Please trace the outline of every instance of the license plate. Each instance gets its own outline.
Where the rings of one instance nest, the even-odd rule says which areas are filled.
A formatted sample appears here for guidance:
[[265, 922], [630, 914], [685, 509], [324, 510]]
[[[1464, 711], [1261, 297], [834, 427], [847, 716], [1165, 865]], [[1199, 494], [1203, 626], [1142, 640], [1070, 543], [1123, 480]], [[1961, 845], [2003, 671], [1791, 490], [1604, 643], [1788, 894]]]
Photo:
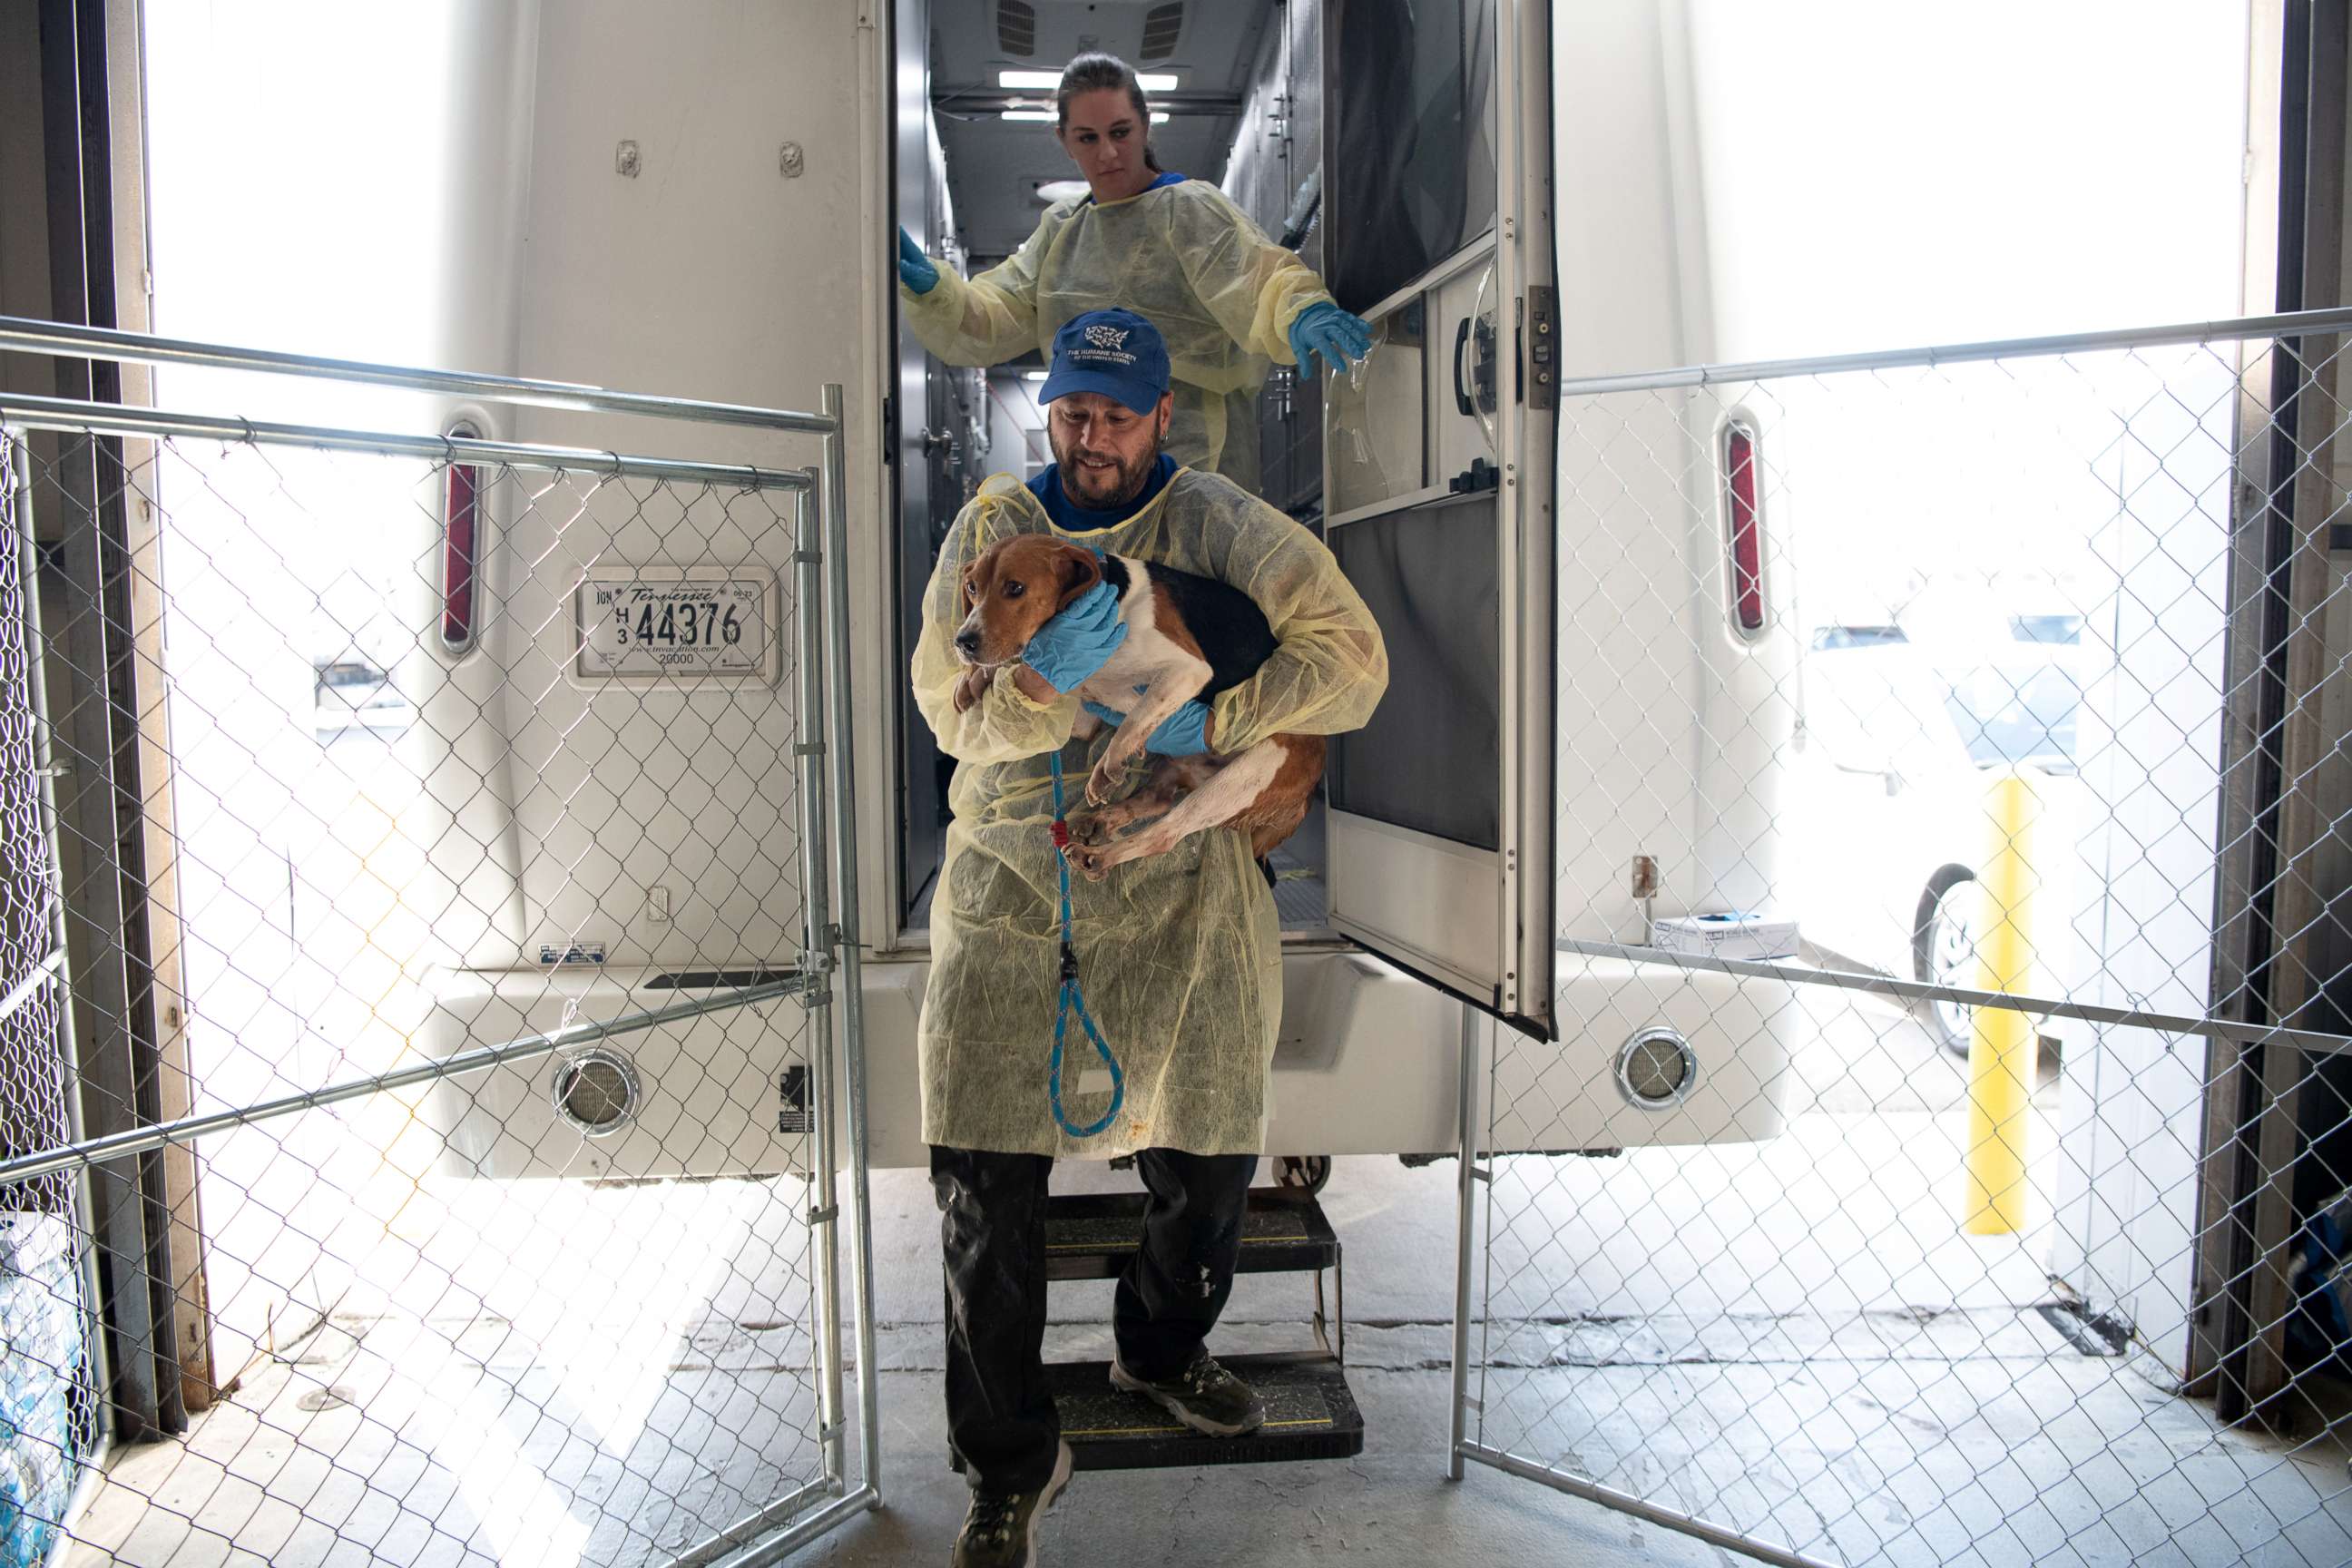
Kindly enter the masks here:
[[674, 569], [634, 568], [590, 574], [578, 590], [578, 675], [584, 679], [635, 678], [772, 679], [775, 672], [774, 578], [721, 574], [691, 574]]

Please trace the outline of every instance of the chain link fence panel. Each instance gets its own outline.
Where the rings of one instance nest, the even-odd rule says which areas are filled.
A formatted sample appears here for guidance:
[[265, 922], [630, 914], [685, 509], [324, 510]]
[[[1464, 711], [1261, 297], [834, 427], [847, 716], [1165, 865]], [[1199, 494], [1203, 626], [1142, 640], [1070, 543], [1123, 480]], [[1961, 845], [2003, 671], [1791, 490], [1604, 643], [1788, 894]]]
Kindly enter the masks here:
[[[1477, 1077], [1476, 1145], [1494, 1152], [1475, 1212], [1466, 1455], [1780, 1562], [1860, 1563], [2336, 1563], [2351, 1559], [2340, 1210], [2348, 1185], [2345, 935], [2347, 650], [2352, 647], [2335, 339], [2204, 342], [1622, 380], [1561, 401], [1558, 1045], [1501, 1033]], [[2262, 1079], [2259, 1115], [2212, 1121], [2244, 1073]], [[2276, 932], [2275, 957], [2246, 960], [2254, 921]], [[2284, 1361], [2270, 1386], [2248, 1370], [2263, 1345]]]
[[[29, 435], [8, 541], [45, 562], [46, 613], [26, 617], [11, 552], [0, 568], [1, 964], [10, 987], [49, 952], [60, 878], [76, 972], [111, 966], [120, 1076], [82, 1075], [89, 1142], [65, 1123], [53, 1002], [0, 1018], [6, 1158], [64, 1152], [38, 1174], [0, 1166], [0, 1298], [10, 1304], [9, 1445], [67, 1472], [88, 1453], [95, 1409], [83, 1341], [59, 1337], [49, 1381], [79, 1393], [71, 1420], [16, 1405], [17, 1300], [34, 1291], [78, 1323], [71, 1263], [110, 1241], [68, 1199], [82, 1173], [143, 1168], [147, 1252], [115, 1258], [118, 1282], [152, 1289], [152, 1354], [191, 1415], [158, 1441], [120, 1445], [82, 1508], [50, 1483], [0, 1515], [7, 1561], [169, 1562], [694, 1563], [729, 1560], [845, 1492], [830, 973], [824, 670], [814, 476], [461, 442], [210, 438], [128, 410], [116, 432]], [[60, 863], [43, 860], [28, 754], [37, 731], [57, 748]], [[46, 713], [25, 679], [27, 626], [47, 669]], [[107, 1165], [116, 1128], [145, 1152]]]

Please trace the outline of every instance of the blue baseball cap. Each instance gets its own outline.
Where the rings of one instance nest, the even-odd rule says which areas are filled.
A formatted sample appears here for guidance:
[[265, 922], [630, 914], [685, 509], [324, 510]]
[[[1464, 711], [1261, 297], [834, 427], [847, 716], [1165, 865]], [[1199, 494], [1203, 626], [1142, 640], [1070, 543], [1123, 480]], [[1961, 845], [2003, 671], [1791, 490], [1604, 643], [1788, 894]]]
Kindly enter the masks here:
[[1073, 393], [1090, 392], [1111, 396], [1141, 416], [1153, 413], [1171, 384], [1170, 359], [1162, 334], [1144, 317], [1121, 308], [1088, 311], [1071, 320], [1055, 333], [1050, 372], [1040, 394], [1040, 403], [1049, 403]]

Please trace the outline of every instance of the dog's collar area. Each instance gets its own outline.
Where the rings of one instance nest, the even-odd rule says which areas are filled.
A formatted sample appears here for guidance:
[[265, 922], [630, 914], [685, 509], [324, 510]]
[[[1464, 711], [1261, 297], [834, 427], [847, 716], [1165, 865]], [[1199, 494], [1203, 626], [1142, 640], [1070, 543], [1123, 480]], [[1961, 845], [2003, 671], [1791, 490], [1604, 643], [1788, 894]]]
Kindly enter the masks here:
[[1100, 564], [1103, 579], [1112, 586], [1115, 598], [1123, 600], [1129, 586], [1130, 575], [1124, 561], [1118, 557], [1106, 553], [1100, 556]]

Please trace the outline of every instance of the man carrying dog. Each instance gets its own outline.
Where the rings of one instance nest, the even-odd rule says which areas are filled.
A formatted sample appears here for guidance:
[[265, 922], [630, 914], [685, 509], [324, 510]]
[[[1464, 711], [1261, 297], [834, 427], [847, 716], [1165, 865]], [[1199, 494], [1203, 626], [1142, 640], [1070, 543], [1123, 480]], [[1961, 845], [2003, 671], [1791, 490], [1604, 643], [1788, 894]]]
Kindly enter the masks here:
[[[1046, 1087], [1062, 970], [1049, 761], [1060, 752], [1067, 807], [1079, 805], [1094, 748], [1071, 743], [1078, 686], [1106, 663], [1124, 633], [1108, 582], [1072, 596], [964, 712], [956, 709], [965, 566], [993, 542], [1017, 532], [1041, 532], [1223, 581], [1257, 603], [1278, 645], [1255, 675], [1160, 725], [1149, 748], [1159, 754], [1233, 753], [1277, 733], [1335, 734], [1363, 725], [1387, 685], [1386, 652], [1371, 616], [1314, 533], [1218, 475], [1180, 468], [1160, 451], [1172, 412], [1166, 344], [1140, 315], [1089, 311], [1064, 325], [1043, 391], [1055, 464], [1029, 485], [995, 476], [959, 516], [930, 580], [912, 673], [916, 700], [956, 768], [920, 1032], [924, 1129], [940, 1210], [948, 1294], [946, 1399], [950, 1438], [974, 1495], [952, 1562], [960, 1568], [1026, 1568], [1040, 1519], [1069, 1478], [1070, 1458], [1043, 1374], [1045, 1202], [1054, 1159], [1133, 1156], [1149, 1192], [1140, 1248], [1116, 1288], [1114, 1383], [1150, 1397], [1192, 1428], [1218, 1436], [1250, 1432], [1265, 1418], [1258, 1396], [1205, 1353], [1204, 1342], [1231, 1291], [1248, 1184], [1261, 1152], [1282, 992], [1278, 918], [1245, 834], [1221, 828], [1192, 835], [1170, 853], [1118, 865], [1103, 882], [1072, 879], [1073, 936], [1086, 1003], [1124, 1071], [1125, 1103], [1099, 1133], [1078, 1139], [1056, 1125]], [[1090, 1127], [1110, 1107], [1108, 1089], [1076, 1089], [1095, 1055], [1075, 1017], [1067, 1025], [1061, 1106], [1071, 1126]]]

